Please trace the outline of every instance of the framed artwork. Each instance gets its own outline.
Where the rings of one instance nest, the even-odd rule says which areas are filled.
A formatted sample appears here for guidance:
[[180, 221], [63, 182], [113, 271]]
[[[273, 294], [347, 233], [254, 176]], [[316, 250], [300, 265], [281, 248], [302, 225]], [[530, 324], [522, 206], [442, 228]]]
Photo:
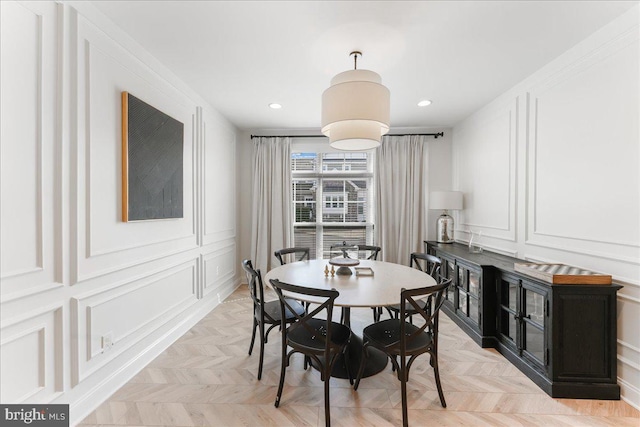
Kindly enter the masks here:
[[127, 222], [132, 221], [183, 218], [183, 164], [184, 124], [139, 99], [127, 92], [122, 92], [122, 221]]

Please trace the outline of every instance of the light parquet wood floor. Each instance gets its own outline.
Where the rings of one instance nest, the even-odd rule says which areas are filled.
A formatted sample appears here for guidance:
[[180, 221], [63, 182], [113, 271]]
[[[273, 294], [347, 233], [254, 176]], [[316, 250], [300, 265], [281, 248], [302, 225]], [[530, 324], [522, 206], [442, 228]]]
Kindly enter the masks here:
[[[257, 342], [252, 356], [247, 355], [251, 335], [252, 307], [246, 286], [242, 286], [227, 299], [81, 422], [82, 426], [281, 426], [324, 426], [323, 387], [317, 370], [303, 370], [301, 357], [294, 358], [288, 370], [280, 408], [274, 408], [274, 402], [279, 378], [280, 336], [277, 329], [272, 332], [266, 345], [264, 373], [261, 381], [257, 380], [258, 355]], [[448, 406], [444, 409], [440, 405], [428, 356], [421, 357], [413, 365], [408, 386], [410, 426], [640, 426], [640, 412], [623, 401], [552, 399], [493, 349], [481, 349], [446, 316], [442, 314], [439, 356], [442, 383]], [[389, 365], [383, 372], [362, 380], [358, 392], [353, 391], [347, 380], [331, 379], [331, 421], [334, 426], [402, 426], [400, 385]], [[359, 334], [372, 320], [371, 309], [352, 309], [352, 329]]]

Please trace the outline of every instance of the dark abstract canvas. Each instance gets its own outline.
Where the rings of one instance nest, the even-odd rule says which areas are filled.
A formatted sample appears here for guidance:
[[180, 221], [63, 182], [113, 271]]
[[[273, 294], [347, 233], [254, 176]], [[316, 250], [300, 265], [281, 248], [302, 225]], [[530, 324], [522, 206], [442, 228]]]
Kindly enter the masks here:
[[122, 92], [123, 115], [123, 221], [177, 218], [183, 218], [183, 151], [184, 125], [180, 122], [128, 93]]

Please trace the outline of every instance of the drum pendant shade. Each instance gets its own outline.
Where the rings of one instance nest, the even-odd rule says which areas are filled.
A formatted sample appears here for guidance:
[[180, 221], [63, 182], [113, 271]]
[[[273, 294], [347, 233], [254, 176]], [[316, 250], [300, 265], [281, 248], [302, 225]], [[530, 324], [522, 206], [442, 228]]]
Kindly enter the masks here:
[[332, 79], [330, 87], [324, 91], [322, 98], [322, 133], [330, 138], [330, 145], [336, 149], [357, 151], [371, 149], [380, 145], [381, 137], [389, 131], [390, 105], [390, 91], [381, 84], [381, 77], [373, 71], [353, 69], [339, 74]]

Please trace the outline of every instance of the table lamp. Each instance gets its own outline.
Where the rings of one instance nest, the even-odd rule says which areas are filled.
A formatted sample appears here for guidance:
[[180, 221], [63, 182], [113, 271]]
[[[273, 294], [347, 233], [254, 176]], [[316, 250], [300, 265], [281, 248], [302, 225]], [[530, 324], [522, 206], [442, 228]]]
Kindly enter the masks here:
[[439, 217], [436, 224], [437, 242], [442, 243], [454, 243], [454, 219], [448, 214], [448, 210], [457, 210], [462, 209], [463, 203], [463, 193], [458, 191], [435, 191], [430, 193], [429, 206], [430, 209], [440, 209], [444, 211]]

